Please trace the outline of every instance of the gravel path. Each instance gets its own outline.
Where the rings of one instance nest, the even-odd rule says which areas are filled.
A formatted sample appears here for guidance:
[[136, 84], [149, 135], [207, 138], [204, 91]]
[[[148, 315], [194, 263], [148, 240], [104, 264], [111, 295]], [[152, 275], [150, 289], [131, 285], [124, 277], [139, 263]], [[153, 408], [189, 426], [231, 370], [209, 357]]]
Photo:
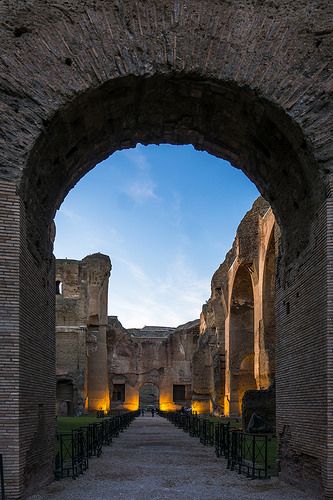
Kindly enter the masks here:
[[198, 500], [276, 500], [315, 500], [314, 495], [309, 495], [280, 482], [276, 479], [264, 481], [251, 481], [233, 471], [227, 470], [224, 459], [217, 459], [212, 448], [204, 446], [196, 439], [176, 428], [166, 420], [160, 417], [138, 417], [131, 426], [114, 441], [111, 447], [104, 447], [102, 457], [91, 460], [89, 470], [76, 481], [66, 479], [52, 484], [36, 495], [32, 496], [27, 500], [109, 500], [113, 499], [140, 500], [161, 500], [165, 499]]

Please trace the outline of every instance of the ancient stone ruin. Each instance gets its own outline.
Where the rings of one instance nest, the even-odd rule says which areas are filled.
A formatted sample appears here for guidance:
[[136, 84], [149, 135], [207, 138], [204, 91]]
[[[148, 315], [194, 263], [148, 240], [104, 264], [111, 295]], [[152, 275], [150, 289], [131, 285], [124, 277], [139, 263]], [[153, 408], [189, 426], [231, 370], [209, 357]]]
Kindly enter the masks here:
[[[199, 319], [177, 328], [146, 327], [142, 329], [126, 330], [114, 315], [107, 318], [107, 299], [108, 283], [111, 267], [110, 258], [101, 254], [93, 254], [80, 261], [70, 260], [56, 260], [56, 296], [57, 386], [57, 414], [62, 415], [77, 415], [90, 411], [116, 409], [136, 410], [140, 405], [140, 398], [146, 387], [155, 386], [158, 392], [157, 405], [162, 410], [178, 409], [184, 406], [191, 406], [192, 396], [192, 357], [197, 345], [199, 334]], [[145, 406], [146, 397], [141, 405]]]
[[[0, 315], [2, 319], [0, 343], [0, 443], [5, 465], [7, 495], [11, 499], [19, 498], [53, 478], [53, 468], [56, 395], [55, 376], [54, 216], [69, 190], [97, 163], [119, 149], [145, 144], [188, 144], [225, 159], [245, 172], [270, 204], [282, 233], [276, 279], [276, 421], [282, 478], [308, 485], [329, 498], [333, 497], [333, 423], [332, 412], [333, 362], [332, 307], [332, 172], [333, 168], [332, 121], [333, 3], [326, 0], [274, 0], [260, 3], [256, 0], [137, 0], [110, 1], [90, 0], [18, 2], [7, 0], [0, 3], [0, 96], [1, 118], [0, 149]], [[221, 329], [213, 305], [220, 286], [215, 287], [204, 317], [209, 329], [201, 339], [206, 373], [212, 373], [218, 363], [226, 365], [225, 399], [211, 403], [239, 412], [239, 396], [249, 385], [268, 386], [272, 350], [266, 338], [269, 312], [257, 312], [255, 293], [252, 298], [249, 277], [255, 288], [262, 276], [244, 260], [235, 277], [237, 286], [224, 295], [227, 332], [244, 319], [250, 330], [252, 310], [256, 340], [246, 345], [240, 359], [225, 335], [226, 352], [234, 354], [228, 359], [211, 357], [210, 316], [216, 316], [216, 330]], [[201, 367], [193, 369], [193, 392], [204, 407], [215, 388], [204, 381]], [[241, 259], [247, 246], [239, 248]], [[246, 291], [243, 303], [239, 297]], [[257, 329], [261, 318], [263, 329]]]
[[107, 295], [111, 264], [107, 256], [100, 254], [91, 255], [80, 261], [59, 259], [56, 266], [57, 358], [57, 412], [62, 415], [82, 414], [87, 411], [118, 409], [136, 410], [140, 407], [154, 404], [162, 410], [171, 410], [190, 407], [199, 413], [239, 416], [243, 414], [247, 424], [254, 411], [268, 419], [275, 428], [275, 403], [274, 396], [276, 336], [275, 329], [275, 290], [276, 260], [279, 243], [279, 230], [270, 206], [263, 198], [259, 198], [241, 222], [232, 248], [212, 279], [211, 296], [202, 309], [201, 318], [175, 328], [151, 326], [140, 329], [125, 329], [116, 316], [107, 316]]

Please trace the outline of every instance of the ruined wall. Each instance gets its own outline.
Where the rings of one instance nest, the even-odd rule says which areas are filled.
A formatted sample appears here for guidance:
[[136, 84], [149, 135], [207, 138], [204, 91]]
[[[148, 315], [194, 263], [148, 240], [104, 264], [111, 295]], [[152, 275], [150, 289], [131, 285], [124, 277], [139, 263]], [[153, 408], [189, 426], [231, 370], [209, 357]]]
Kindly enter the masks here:
[[[56, 260], [56, 319], [57, 389], [57, 409], [59, 414], [70, 413], [80, 413], [87, 409], [94, 410], [104, 406], [104, 410], [109, 408], [109, 394], [107, 372], [106, 337], [107, 317], [107, 297], [108, 283], [111, 267], [110, 258], [102, 254], [92, 254], [81, 261], [62, 259]], [[60, 396], [65, 383], [72, 385], [73, 393], [72, 405], [67, 410]]]
[[[133, 409], [137, 409], [139, 405], [139, 397], [140, 389], [146, 384], [153, 384], [158, 387], [160, 396], [159, 407], [164, 410], [179, 408], [183, 405], [190, 405], [192, 393], [192, 357], [197, 345], [199, 330], [199, 321], [194, 321], [179, 327], [166, 337], [161, 337], [145, 336], [141, 337], [132, 335], [124, 329], [116, 317], [110, 317], [108, 335], [108, 362], [109, 376], [111, 391], [115, 384], [125, 384], [125, 391], [126, 397], [124, 402], [112, 402], [113, 407]], [[174, 384], [186, 385], [185, 399], [176, 403], [173, 400], [173, 388]]]
[[247, 389], [267, 389], [275, 379], [275, 348], [276, 344], [275, 321], [275, 287], [276, 265], [279, 237], [279, 230], [269, 204], [262, 198], [258, 198], [251, 209], [245, 216], [239, 226], [233, 246], [226, 256], [225, 260], [214, 274], [211, 285], [211, 296], [202, 309], [200, 324], [200, 343], [201, 349], [194, 364], [195, 381], [194, 392], [202, 395], [200, 399], [206, 401], [206, 408], [210, 407], [217, 413], [240, 415], [242, 398]]

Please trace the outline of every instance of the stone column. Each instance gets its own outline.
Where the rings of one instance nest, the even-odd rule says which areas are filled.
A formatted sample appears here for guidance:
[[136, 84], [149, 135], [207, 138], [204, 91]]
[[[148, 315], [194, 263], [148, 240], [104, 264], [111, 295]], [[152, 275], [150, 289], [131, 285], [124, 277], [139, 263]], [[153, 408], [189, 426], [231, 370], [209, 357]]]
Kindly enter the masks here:
[[192, 385], [193, 383], [192, 400], [192, 410], [200, 414], [209, 414], [212, 410], [212, 395], [214, 391], [214, 375], [213, 362], [209, 346], [201, 347], [194, 353], [192, 362], [193, 372]]
[[89, 328], [89, 333], [96, 338], [96, 342], [94, 350], [89, 353], [88, 362], [88, 410], [91, 411], [102, 409], [107, 412], [110, 408], [110, 400], [108, 379], [107, 360], [106, 331], [106, 326], [101, 326], [98, 328]]
[[101, 409], [108, 411], [110, 408], [110, 398], [108, 378], [107, 355], [107, 343], [106, 339], [107, 319], [108, 287], [108, 283], [111, 267], [110, 258], [101, 254], [94, 254], [83, 259], [83, 263], [86, 268], [87, 290], [87, 320], [89, 335], [95, 337], [96, 341], [94, 349], [90, 352], [88, 360], [88, 407], [89, 411], [94, 411]]

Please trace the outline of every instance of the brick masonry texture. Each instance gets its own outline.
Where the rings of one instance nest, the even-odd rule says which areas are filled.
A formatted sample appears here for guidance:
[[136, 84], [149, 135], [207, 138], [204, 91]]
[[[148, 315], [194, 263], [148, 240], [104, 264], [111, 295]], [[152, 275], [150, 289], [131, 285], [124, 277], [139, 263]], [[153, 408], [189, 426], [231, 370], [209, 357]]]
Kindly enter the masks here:
[[332, 209], [329, 176], [332, 169], [332, 31], [333, 3], [326, 0], [311, 2], [307, 0], [260, 2], [256, 0], [174, 0], [119, 1], [83, 0], [22, 3], [6, 0], [0, 4], [0, 97], [1, 119], [0, 150], [1, 209], [1, 272], [2, 342], [1, 357], [1, 409], [0, 452], [4, 448], [8, 498], [18, 498], [26, 489], [38, 487], [41, 472], [46, 479], [52, 466], [54, 391], [54, 298], [51, 292], [53, 216], [66, 194], [89, 169], [115, 150], [139, 143], [188, 143], [231, 161], [254, 181], [273, 210], [281, 230], [281, 258], [279, 262], [277, 313], [277, 426], [280, 434], [282, 476], [313, 478], [328, 498], [333, 498], [331, 312], [332, 269]]

